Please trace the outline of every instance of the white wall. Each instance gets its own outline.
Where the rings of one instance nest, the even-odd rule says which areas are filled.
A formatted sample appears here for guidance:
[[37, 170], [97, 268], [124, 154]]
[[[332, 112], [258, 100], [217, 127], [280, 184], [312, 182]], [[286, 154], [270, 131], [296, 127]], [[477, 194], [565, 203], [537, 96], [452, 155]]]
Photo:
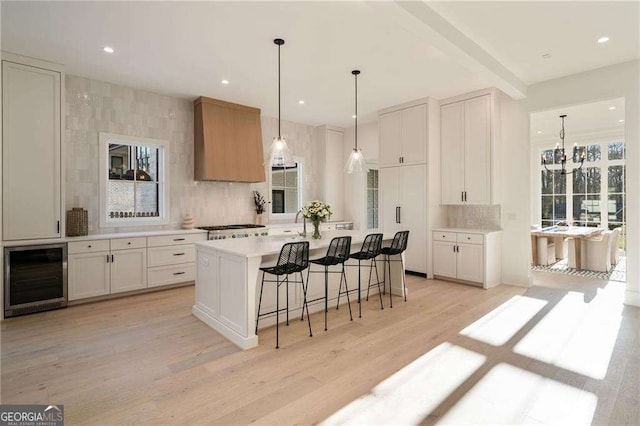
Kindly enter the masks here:
[[[544, 82], [529, 86], [528, 97], [518, 102], [529, 112], [533, 112], [603, 100], [625, 97], [625, 135], [627, 154], [627, 239], [627, 254], [631, 261], [627, 262], [627, 280], [626, 303], [640, 306], [640, 263], [636, 261], [640, 256], [640, 61], [636, 60]], [[530, 158], [525, 161], [519, 159], [514, 166], [521, 170], [530, 169]], [[522, 238], [529, 238], [523, 231]], [[526, 150], [530, 156], [530, 149]]]

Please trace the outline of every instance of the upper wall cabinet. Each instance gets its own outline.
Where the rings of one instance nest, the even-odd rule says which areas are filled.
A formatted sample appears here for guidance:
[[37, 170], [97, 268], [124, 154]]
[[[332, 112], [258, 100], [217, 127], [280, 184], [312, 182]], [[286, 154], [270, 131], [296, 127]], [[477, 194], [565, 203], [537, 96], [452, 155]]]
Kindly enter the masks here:
[[395, 111], [381, 114], [379, 119], [380, 151], [380, 167], [386, 167], [404, 165], [424, 164], [427, 160], [427, 104], [422, 104]]
[[448, 205], [465, 204], [485, 205], [498, 203], [498, 195], [495, 189], [496, 185], [494, 157], [497, 153], [497, 145], [498, 124], [495, 104], [497, 95], [490, 92], [451, 102], [443, 101], [441, 108], [441, 130], [442, 204]]
[[265, 175], [260, 113], [259, 109], [200, 96], [194, 103], [194, 137], [195, 147], [194, 152], [195, 180], [207, 180], [237, 182], [265, 182]]
[[64, 71], [60, 65], [9, 54], [2, 52], [2, 176], [3, 240], [20, 240], [58, 238], [62, 235], [62, 189], [61, 146], [63, 126], [62, 106], [64, 89]]

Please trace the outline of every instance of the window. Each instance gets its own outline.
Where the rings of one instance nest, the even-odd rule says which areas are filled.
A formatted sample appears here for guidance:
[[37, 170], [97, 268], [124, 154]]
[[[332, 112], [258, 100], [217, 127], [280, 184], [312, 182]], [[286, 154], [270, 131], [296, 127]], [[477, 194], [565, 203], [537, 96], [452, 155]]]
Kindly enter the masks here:
[[101, 213], [100, 226], [133, 226], [143, 224], [167, 224], [168, 218], [165, 208], [168, 204], [168, 196], [166, 148], [169, 144], [165, 141], [102, 133], [100, 139]]
[[378, 169], [369, 169], [367, 173], [367, 229], [375, 229], [379, 227], [379, 204]]
[[583, 168], [572, 174], [560, 175], [560, 156], [554, 156], [553, 148], [542, 150], [542, 157], [547, 161], [548, 172], [541, 165], [541, 221], [543, 226], [550, 226], [567, 219], [567, 213], [574, 226], [597, 226], [611, 229], [622, 226], [622, 235], [620, 241], [621, 249], [625, 244], [625, 204], [626, 188], [625, 143], [620, 141], [592, 143], [574, 150], [574, 162], [567, 162], [568, 168], [577, 167], [573, 164], [578, 161], [584, 151], [585, 159]]
[[295, 165], [281, 167], [277, 166], [271, 167], [271, 174], [270, 178], [271, 186], [271, 214], [295, 214], [301, 209], [302, 189], [302, 162], [296, 159]]

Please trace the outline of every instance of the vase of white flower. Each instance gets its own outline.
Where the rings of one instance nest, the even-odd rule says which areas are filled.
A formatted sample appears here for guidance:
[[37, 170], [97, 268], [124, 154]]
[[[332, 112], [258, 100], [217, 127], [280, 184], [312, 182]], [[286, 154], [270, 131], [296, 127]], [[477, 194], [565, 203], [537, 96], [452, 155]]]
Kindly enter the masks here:
[[318, 200], [314, 200], [307, 203], [302, 209], [302, 213], [303, 217], [309, 219], [312, 223], [314, 227], [314, 231], [312, 237], [314, 239], [320, 239], [321, 235], [319, 229], [320, 223], [328, 219], [332, 214], [331, 206], [322, 202]]

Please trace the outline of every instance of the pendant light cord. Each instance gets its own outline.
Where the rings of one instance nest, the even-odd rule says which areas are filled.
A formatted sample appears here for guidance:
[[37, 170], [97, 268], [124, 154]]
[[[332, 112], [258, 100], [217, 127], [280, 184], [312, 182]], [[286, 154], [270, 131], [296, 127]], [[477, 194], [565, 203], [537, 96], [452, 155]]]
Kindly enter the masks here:
[[357, 151], [358, 147], [358, 125], [357, 127], [358, 121], [358, 99], [357, 80], [358, 74], [354, 74], [355, 78], [355, 148]]
[[281, 69], [280, 60], [280, 52], [281, 46], [282, 45], [278, 44], [278, 139], [281, 140], [281, 86], [281, 72], [280, 67]]

